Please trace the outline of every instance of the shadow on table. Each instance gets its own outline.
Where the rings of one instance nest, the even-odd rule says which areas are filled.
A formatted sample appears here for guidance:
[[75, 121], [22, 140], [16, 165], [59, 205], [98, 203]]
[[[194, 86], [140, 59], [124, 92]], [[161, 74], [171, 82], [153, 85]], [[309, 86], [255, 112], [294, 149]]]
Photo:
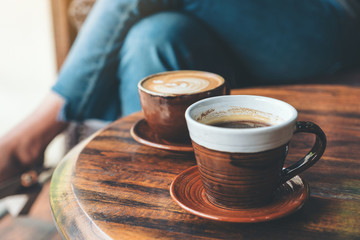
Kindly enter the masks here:
[[[329, 199], [312, 196], [299, 211], [284, 218], [268, 222], [243, 224], [239, 223], [224, 223], [213, 221], [203, 221], [204, 226], [196, 226], [196, 230], [192, 233], [195, 235], [197, 230], [207, 231], [210, 237], [225, 239], [301, 239], [359, 239], [360, 233], [360, 229], [355, 229], [354, 216], [357, 212], [353, 212], [348, 200], [346, 201]], [[222, 229], [222, 231], [212, 232], [211, 229]], [[353, 204], [359, 204], [355, 200]], [[338, 211], [343, 211], [340, 215]]]

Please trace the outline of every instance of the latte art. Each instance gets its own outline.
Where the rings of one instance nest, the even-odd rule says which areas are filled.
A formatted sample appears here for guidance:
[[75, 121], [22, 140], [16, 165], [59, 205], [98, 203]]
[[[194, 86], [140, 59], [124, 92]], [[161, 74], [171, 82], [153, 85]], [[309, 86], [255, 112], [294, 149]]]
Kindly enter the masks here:
[[178, 94], [200, 92], [207, 88], [209, 85], [209, 81], [203, 79], [197, 78], [180, 78], [178, 79], [174, 79], [165, 83], [163, 80], [159, 80], [155, 79], [151, 81], [149, 81], [149, 87], [148, 89], [152, 91], [161, 93]]
[[192, 71], [174, 71], [174, 72], [159, 74], [155, 75], [150, 78], [146, 79], [142, 82], [140, 87], [146, 89], [154, 94], [165, 95], [173, 95], [190, 94], [207, 91], [216, 88], [224, 83], [224, 79], [214, 74], [204, 72]]

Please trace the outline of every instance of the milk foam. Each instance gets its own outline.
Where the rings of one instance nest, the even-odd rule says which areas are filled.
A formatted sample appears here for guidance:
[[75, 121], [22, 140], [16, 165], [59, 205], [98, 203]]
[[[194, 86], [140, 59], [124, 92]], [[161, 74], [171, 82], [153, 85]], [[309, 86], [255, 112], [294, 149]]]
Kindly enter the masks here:
[[197, 78], [181, 78], [177, 79], [174, 79], [170, 81], [166, 82], [159, 80], [154, 79], [149, 81], [153, 83], [149, 85], [149, 90], [162, 93], [177, 94], [200, 92], [207, 88], [209, 85], [209, 81], [203, 79]]
[[220, 77], [216, 77], [216, 75], [212, 75], [209, 73], [190, 72], [182, 73], [160, 74], [148, 79], [142, 83], [142, 87], [150, 91], [157, 93], [168, 95], [186, 94], [190, 94], [194, 93], [201, 92], [213, 89], [223, 84], [224, 80]]

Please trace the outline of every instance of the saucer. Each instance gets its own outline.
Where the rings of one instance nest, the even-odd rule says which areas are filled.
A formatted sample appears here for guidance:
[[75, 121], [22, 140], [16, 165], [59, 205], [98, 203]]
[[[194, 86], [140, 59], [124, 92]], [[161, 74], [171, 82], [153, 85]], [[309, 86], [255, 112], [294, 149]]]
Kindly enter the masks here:
[[191, 213], [204, 218], [220, 221], [244, 223], [259, 222], [269, 221], [283, 217], [296, 211], [302, 207], [309, 196], [309, 187], [307, 183], [298, 176], [296, 176], [280, 186], [276, 192], [273, 201], [263, 207], [244, 209], [226, 209], [216, 206], [209, 202], [205, 194], [204, 189], [197, 166], [193, 166], [179, 174], [172, 182], [170, 188], [170, 192], [171, 196], [176, 203], [185, 210]]
[[191, 144], [191, 142], [181, 143], [174, 143], [160, 138], [157, 134], [152, 131], [145, 119], [141, 119], [134, 124], [130, 131], [132, 137], [138, 142], [145, 145], [156, 148], [161, 149], [173, 151], [188, 152], [193, 152], [193, 148]]

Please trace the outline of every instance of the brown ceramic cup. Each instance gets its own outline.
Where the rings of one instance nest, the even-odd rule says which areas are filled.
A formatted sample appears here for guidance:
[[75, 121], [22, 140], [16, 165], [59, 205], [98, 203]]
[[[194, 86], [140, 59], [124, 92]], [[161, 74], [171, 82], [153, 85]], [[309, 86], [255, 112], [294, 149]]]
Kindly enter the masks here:
[[195, 102], [205, 98], [222, 95], [226, 94], [226, 84], [224, 78], [216, 74], [202, 71], [184, 71], [175, 71], [165, 72], [149, 76], [139, 82], [138, 86], [143, 113], [146, 121], [151, 129], [161, 138], [170, 142], [179, 143], [190, 142], [190, 140], [184, 115], [188, 106]]
[[[274, 193], [279, 186], [310, 167], [320, 159], [326, 147], [326, 136], [319, 126], [311, 122], [303, 122], [297, 121], [297, 111], [290, 104], [271, 98], [256, 96], [235, 95], [209, 98], [195, 103], [188, 108], [185, 115], [193, 145], [198, 167], [204, 187], [206, 196], [210, 202], [218, 206], [231, 209], [242, 208], [251, 208], [265, 205], [271, 201]], [[303, 158], [291, 166], [284, 168], [284, 162], [288, 152], [288, 145], [294, 133], [301, 132], [316, 134], [316, 140], [310, 152], [306, 154]]]

